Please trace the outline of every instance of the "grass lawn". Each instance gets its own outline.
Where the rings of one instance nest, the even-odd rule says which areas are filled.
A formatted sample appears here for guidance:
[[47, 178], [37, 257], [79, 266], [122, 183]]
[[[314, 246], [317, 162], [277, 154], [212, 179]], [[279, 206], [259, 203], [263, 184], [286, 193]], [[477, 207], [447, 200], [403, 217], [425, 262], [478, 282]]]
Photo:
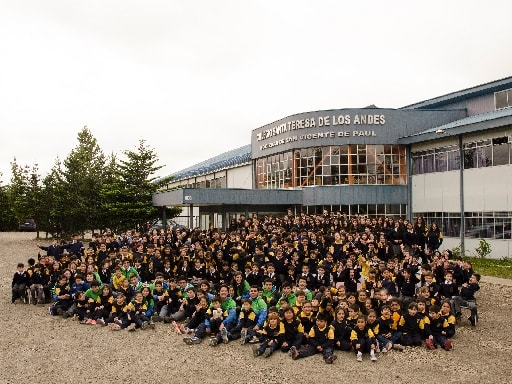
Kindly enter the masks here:
[[474, 271], [482, 275], [491, 276], [502, 278], [512, 279], [512, 259], [491, 259], [477, 258], [467, 257], [463, 259], [470, 261], [472, 264]]

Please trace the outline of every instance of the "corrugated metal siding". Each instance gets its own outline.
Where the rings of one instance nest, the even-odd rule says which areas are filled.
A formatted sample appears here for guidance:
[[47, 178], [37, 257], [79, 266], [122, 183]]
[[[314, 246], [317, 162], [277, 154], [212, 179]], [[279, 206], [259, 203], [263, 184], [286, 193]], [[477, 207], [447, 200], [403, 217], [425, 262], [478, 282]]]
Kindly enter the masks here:
[[302, 204], [306, 206], [311, 205], [332, 205], [371, 204], [407, 204], [407, 186], [361, 186], [320, 187], [309, 187], [303, 188]]
[[442, 109], [467, 109], [467, 115], [471, 116], [494, 111], [495, 109], [495, 105], [494, 94], [488, 94], [478, 97], [472, 98], [455, 103], [444, 106]]

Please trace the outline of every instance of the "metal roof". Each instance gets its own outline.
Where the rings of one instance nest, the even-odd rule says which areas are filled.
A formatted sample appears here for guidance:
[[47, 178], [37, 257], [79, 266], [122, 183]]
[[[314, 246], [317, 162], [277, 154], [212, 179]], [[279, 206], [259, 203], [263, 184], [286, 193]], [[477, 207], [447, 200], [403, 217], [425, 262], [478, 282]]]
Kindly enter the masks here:
[[486, 129], [492, 129], [512, 124], [512, 108], [511, 108], [470, 116], [465, 118], [423, 131], [417, 134], [401, 138], [397, 141], [401, 144], [409, 144], [463, 134], [480, 131]]
[[507, 89], [512, 87], [512, 77], [508, 77], [503, 79], [497, 80], [487, 83], [441, 96], [409, 105], [401, 108], [402, 109], [434, 109], [458, 102], [464, 100], [482, 95]]
[[189, 167], [171, 175], [176, 180], [182, 180], [188, 178], [210, 173], [224, 169], [246, 164], [251, 163], [251, 145], [249, 144], [242, 147], [237, 148], [221, 154]]

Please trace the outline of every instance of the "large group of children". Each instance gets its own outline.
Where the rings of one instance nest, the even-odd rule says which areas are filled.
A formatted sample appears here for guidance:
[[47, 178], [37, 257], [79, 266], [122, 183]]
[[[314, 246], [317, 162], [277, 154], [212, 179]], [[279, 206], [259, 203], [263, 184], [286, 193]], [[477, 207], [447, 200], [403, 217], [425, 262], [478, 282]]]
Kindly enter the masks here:
[[242, 215], [224, 230], [212, 227], [207, 230], [170, 228], [143, 234], [131, 231], [115, 234], [108, 230], [94, 235], [86, 248], [76, 235], [70, 242], [54, 242], [48, 246], [38, 245], [38, 257], [19, 264], [12, 281], [12, 303], [21, 300], [34, 304], [49, 304], [50, 315], [66, 317], [84, 324], [107, 326], [113, 330], [134, 330], [152, 328], [158, 322], [184, 336], [184, 342], [191, 345], [207, 340], [211, 347], [238, 339], [241, 344], [253, 344], [253, 356], [269, 357], [277, 350], [287, 352], [293, 360], [320, 353], [328, 364], [336, 359], [335, 350], [353, 351], [358, 362], [368, 353], [371, 361], [377, 361], [377, 354], [423, 344], [429, 349], [443, 348], [448, 352], [452, 347], [456, 324], [461, 321], [462, 308], [469, 308], [469, 323], [475, 327], [478, 317], [475, 294], [479, 289], [480, 275], [473, 271], [470, 263], [459, 258], [453, 259], [450, 250], [439, 251], [443, 236], [436, 224], [427, 227], [420, 216], [413, 223], [401, 218], [369, 218], [357, 215], [350, 218], [337, 211], [311, 215], [289, 213], [282, 217], [253, 215], [250, 219]]

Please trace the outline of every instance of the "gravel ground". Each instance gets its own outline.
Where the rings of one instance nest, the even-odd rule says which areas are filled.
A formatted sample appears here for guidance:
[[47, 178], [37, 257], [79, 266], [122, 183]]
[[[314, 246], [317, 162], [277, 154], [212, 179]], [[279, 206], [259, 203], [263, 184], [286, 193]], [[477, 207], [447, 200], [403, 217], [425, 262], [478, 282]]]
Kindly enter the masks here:
[[405, 352], [392, 351], [386, 354], [380, 354], [377, 362], [372, 364], [367, 357], [362, 363], [356, 363], [354, 354], [338, 352], [338, 358], [333, 365], [325, 365], [320, 355], [294, 361], [287, 355], [279, 352], [267, 359], [253, 357], [250, 346], [241, 346], [236, 342], [211, 348], [205, 344], [189, 346], [183, 343], [182, 337], [172, 332], [168, 324], [156, 323], [156, 329], [129, 333], [125, 331], [114, 332], [102, 326], [81, 325], [73, 321], [50, 316], [47, 307], [10, 303], [10, 283], [17, 263], [37, 255], [33, 233], [0, 233], [0, 322], [5, 325], [1, 328], [0, 383], [138, 383], [142, 382], [219, 383], [298, 383], [315, 381], [330, 382], [345, 381], [367, 383], [512, 383], [512, 367], [509, 360], [512, 349], [512, 286], [493, 283], [493, 279], [484, 279], [479, 296], [480, 321], [477, 327], [471, 327], [468, 320], [463, 320], [454, 339], [454, 349], [449, 352], [442, 350], [429, 351], [424, 348], [407, 348]]

